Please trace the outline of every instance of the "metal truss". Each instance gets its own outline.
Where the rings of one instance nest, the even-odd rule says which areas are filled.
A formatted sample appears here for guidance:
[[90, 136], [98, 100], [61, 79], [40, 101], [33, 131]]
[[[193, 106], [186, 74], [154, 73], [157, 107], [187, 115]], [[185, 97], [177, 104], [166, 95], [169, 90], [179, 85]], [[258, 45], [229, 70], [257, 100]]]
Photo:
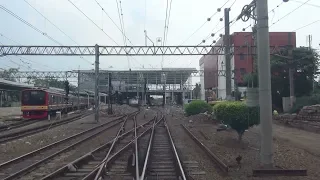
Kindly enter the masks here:
[[[77, 78], [78, 76], [78, 71], [76, 70], [74, 71], [22, 71], [10, 74], [9, 76], [12, 78], [35, 78], [40, 79], [53, 78], [60, 79]], [[150, 73], [148, 71], [144, 72], [143, 71], [139, 72], [131, 71], [133, 72], [127, 71], [100, 71], [99, 74], [101, 75], [111, 73], [114, 78], [124, 77], [126, 79], [127, 75], [131, 75], [134, 73], [140, 73], [148, 75], [146, 74]], [[204, 71], [202, 70], [195, 70], [193, 71], [180, 71], [176, 72], [176, 76], [190, 74], [191, 77], [204, 76]], [[206, 76], [225, 76], [225, 70], [220, 70], [212, 72], [207, 72]], [[96, 74], [93, 72], [80, 72], [80, 75], [89, 76], [93, 76]], [[159, 71], [158, 74], [167, 73], [174, 73], [171, 71]], [[2, 74], [0, 72], [0, 78], [7, 78], [8, 75]]]
[[[99, 51], [98, 55], [103, 56], [145, 56], [168, 55], [224, 55], [225, 46], [97, 46]], [[53, 55], [68, 56], [81, 56], [96, 55], [95, 46], [8, 46], [2, 45], [0, 48], [0, 56], [13, 55], [38, 55], [49, 56]], [[233, 55], [248, 54], [253, 55], [256, 51], [256, 46], [231, 46], [231, 52]], [[276, 46], [270, 46], [270, 54], [278, 53], [279, 49], [286, 47]]]

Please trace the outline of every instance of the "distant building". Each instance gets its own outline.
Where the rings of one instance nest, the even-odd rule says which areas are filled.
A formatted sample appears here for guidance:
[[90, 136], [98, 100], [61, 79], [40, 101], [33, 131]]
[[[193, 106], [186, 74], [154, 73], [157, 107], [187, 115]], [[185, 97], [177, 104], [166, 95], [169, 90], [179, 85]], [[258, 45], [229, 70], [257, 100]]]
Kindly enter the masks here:
[[[203, 76], [200, 77], [201, 89], [201, 99], [206, 99], [205, 91], [211, 90], [216, 91], [217, 98], [226, 99], [226, 77], [222, 75], [218, 75], [218, 72], [225, 72], [225, 55], [203, 55], [199, 61], [200, 70], [204, 71]], [[234, 55], [231, 56], [231, 68], [234, 73], [235, 79], [238, 86], [243, 86], [243, 76], [247, 73], [252, 72], [254, 66], [253, 61], [253, 55], [246, 55], [249, 54], [242, 49], [235, 49]], [[270, 46], [283, 47], [289, 45], [296, 47], [296, 32], [270, 32]], [[236, 32], [231, 35], [231, 46], [255, 46], [253, 37], [251, 32]], [[213, 48], [210, 50], [223, 54], [225, 49], [218, 48]], [[215, 46], [224, 46], [223, 37], [216, 42]], [[233, 78], [231, 84], [232, 92], [234, 89], [234, 79]]]

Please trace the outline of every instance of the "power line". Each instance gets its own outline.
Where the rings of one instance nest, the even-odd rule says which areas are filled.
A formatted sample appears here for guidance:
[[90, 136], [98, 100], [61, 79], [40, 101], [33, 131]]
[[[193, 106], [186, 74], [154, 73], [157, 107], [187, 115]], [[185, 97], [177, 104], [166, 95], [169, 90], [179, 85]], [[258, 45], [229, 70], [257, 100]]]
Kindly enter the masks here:
[[119, 45], [114, 39], [110, 36], [101, 28], [91, 19], [80, 9], [70, 0], [67, 0], [80, 12], [89, 20], [100, 30], [111, 40], [116, 44]]
[[[101, 4], [96, 0], [95, 1], [97, 4], [107, 16], [117, 28], [121, 33], [127, 40], [128, 41], [133, 45], [133, 44], [129, 38], [125, 35], [123, 31], [116, 23], [105, 10]], [[120, 14], [120, 9], [118, 13]], [[121, 20], [120, 16], [119, 17]]]
[[[207, 21], [206, 21], [198, 28], [185, 40], [180, 44], [182, 45], [186, 42], [195, 34], [209, 21], [210, 21], [212, 17], [213, 17], [218, 13], [221, 11], [221, 9], [231, 0], [227, 0], [219, 9], [218, 7], [218, 10], [208, 18], [207, 17]], [[220, 11], [219, 10], [220, 8]]]
[[[320, 8], [320, 5], [311, 4], [309, 3], [304, 4], [307, 5], [315, 7]], [[304, 3], [304, 2], [296, 0], [290, 0], [293, 2], [300, 3]]]
[[172, 4], [172, 0], [170, 1], [169, 12], [167, 23], [166, 33], [165, 44], [166, 44], [168, 33], [170, 21], [171, 14]]
[[308, 2], [311, 0], [308, 0], [306, 1], [302, 4], [288, 13], [276, 21], [277, 22], [271, 23], [273, 24], [269, 27], [271, 27], [286, 17], [300, 8]]
[[[120, 23], [121, 30], [124, 43], [125, 47], [127, 45], [126, 38], [127, 38], [125, 34], [125, 29], [124, 22], [123, 13], [122, 9], [121, 0], [120, 1], [116, 0], [117, 5], [118, 15]], [[131, 67], [129, 58], [127, 55], [127, 59], [128, 69], [130, 69], [130, 67]]]
[[145, 0], [145, 6], [144, 19], [144, 30], [146, 30], [146, 21], [147, 17], [146, 19], [147, 15], [147, 0]]
[[[68, 35], [56, 25], [50, 20], [39, 11], [32, 5], [26, 0], [23, 0], [32, 8], [45, 19], [52, 25], [56, 28], [67, 37], [76, 44], [80, 46], [80, 44], [78, 43]], [[79, 57], [82, 59], [86, 61], [87, 63], [92, 64], [91, 62], [86, 59], [82, 57]]]
[[31, 24], [20, 17], [11, 11], [4, 7], [5, 6], [0, 5], [0, 8], [4, 10], [6, 12], [14, 17], [25, 24], [39, 33], [45, 36], [54, 42], [62, 46], [62, 44], [50, 36], [46, 33], [40, 30]]
[[316, 20], [316, 21], [310, 23], [301, 27], [294, 30], [292, 31], [294, 32], [309, 26], [314, 24], [318, 22], [320, 22], [320, 20]]
[[[41, 63], [37, 62], [35, 62], [29, 59], [22, 56], [18, 56], [17, 54], [17, 57], [24, 59], [29, 61], [43, 66], [48, 68], [52, 69], [52, 67], [50, 67]], [[21, 45], [22, 44], [8, 37], [1, 33], [0, 32], [0, 36], [1, 36], [17, 44], [17, 45]]]
[[[32, 69], [31, 67], [29, 63], [25, 63], [24, 61], [25, 64], [29, 64], [29, 66], [26, 66], [18, 63], [12, 60], [11, 57], [7, 56], [5, 56], [9, 61], [17, 65], [19, 66], [17, 67], [22, 67], [20, 66], [25, 67], [28, 69]], [[1, 42], [0, 43], [1, 45], [5, 45]], [[20, 59], [21, 62], [24, 62], [22, 60]], [[33, 69], [34, 70], [35, 70], [37, 69]]]

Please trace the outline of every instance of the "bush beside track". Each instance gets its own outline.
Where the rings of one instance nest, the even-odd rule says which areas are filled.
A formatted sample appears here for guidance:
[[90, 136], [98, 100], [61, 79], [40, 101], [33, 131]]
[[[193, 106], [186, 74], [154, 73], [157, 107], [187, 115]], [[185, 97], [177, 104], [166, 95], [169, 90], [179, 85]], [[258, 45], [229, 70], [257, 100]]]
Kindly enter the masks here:
[[212, 107], [207, 103], [201, 100], [198, 100], [190, 102], [190, 104], [185, 105], [185, 107], [184, 108], [187, 115], [187, 116], [194, 115], [202, 113], [207, 112], [211, 113], [212, 111]]
[[247, 105], [242, 102], [231, 102], [227, 101], [225, 102], [221, 102], [215, 105], [213, 109], [214, 109], [214, 113], [217, 119], [221, 121], [223, 123], [230, 126], [233, 129], [237, 131], [240, 141], [242, 138], [242, 136], [245, 131], [246, 130], [250, 127], [257, 125], [260, 123], [259, 111], [259, 107], [251, 107], [245, 106]]

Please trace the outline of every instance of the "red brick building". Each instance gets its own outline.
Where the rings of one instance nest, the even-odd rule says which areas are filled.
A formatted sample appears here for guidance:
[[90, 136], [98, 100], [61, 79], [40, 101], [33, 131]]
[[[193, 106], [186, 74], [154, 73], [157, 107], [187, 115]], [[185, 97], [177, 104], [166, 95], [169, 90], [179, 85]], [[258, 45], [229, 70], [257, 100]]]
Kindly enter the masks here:
[[[204, 55], [199, 61], [200, 69], [204, 71], [204, 75], [201, 80], [202, 94], [204, 93], [205, 89], [219, 89], [222, 98], [225, 90], [225, 77], [219, 76], [217, 72], [220, 70], [225, 70], [225, 59], [224, 55]], [[234, 50], [236, 55], [232, 56], [231, 63], [232, 70], [234, 70], [237, 84], [241, 84], [243, 81], [243, 76], [244, 74], [252, 72], [253, 68], [253, 55], [248, 55], [247, 48], [243, 48]], [[283, 47], [289, 45], [296, 47], [296, 32], [270, 32], [270, 46]], [[254, 40], [252, 36], [252, 32], [236, 32], [231, 35], [231, 46], [254, 46]], [[220, 38], [215, 45], [217, 46], [224, 45], [223, 38]], [[214, 48], [211, 50], [216, 51], [216, 49]], [[223, 54], [223, 50], [219, 52]], [[232, 81], [232, 86], [234, 84]]]

